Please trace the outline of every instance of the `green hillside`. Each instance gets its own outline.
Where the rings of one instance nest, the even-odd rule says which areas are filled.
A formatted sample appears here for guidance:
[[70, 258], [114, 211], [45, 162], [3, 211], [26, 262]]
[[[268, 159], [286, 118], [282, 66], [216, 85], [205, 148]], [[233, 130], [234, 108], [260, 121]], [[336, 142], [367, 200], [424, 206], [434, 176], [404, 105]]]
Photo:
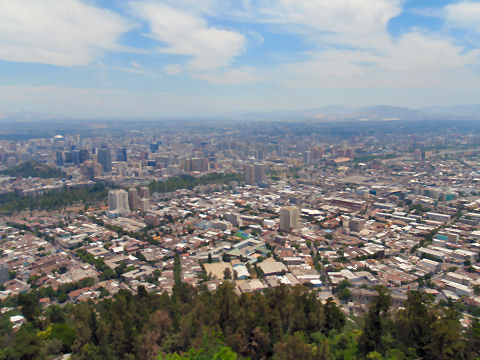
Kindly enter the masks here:
[[140, 286], [136, 295], [122, 289], [111, 299], [63, 306], [53, 305], [43, 310], [37, 300], [44, 297], [57, 298], [54, 290], [42, 289], [5, 301], [2, 306], [21, 306], [21, 311], [29, 322], [14, 333], [8, 320], [14, 311], [0, 316], [0, 359], [46, 359], [55, 354], [72, 353], [72, 359], [99, 360], [127, 359], [256, 360], [266, 359], [285, 360], [386, 359], [392, 360], [411, 359], [437, 360], [442, 359], [478, 359], [480, 355], [480, 321], [473, 319], [471, 326], [463, 330], [459, 320], [459, 304], [452, 302], [434, 304], [428, 295], [417, 291], [409, 292], [404, 308], [393, 306], [388, 291], [384, 288], [377, 288], [378, 296], [374, 298], [363, 317], [351, 320], [329, 299], [324, 305], [312, 290], [301, 286], [289, 287], [283, 285], [260, 293], [236, 294], [232, 282], [224, 283], [214, 292], [193, 288], [180, 281], [179, 260], [177, 256], [175, 263], [175, 283], [172, 295], [148, 293]]

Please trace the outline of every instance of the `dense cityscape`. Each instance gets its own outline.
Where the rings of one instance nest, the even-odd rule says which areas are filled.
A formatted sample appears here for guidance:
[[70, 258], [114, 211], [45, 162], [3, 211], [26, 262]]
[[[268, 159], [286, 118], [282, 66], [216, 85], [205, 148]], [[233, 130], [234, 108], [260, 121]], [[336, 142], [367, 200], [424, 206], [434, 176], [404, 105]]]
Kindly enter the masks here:
[[[365, 314], [381, 289], [387, 288], [393, 307], [404, 308], [409, 293], [418, 290], [431, 297], [433, 303], [455, 303], [463, 330], [469, 329], [480, 314], [480, 167], [480, 134], [470, 131], [468, 124], [459, 123], [445, 135], [442, 126], [420, 129], [401, 123], [366, 123], [351, 131], [350, 124], [266, 123], [244, 126], [213, 123], [208, 126], [186, 125], [177, 131], [175, 124], [142, 124], [150, 129], [123, 127], [122, 134], [112, 135], [118, 130], [114, 124], [87, 134], [66, 133], [47, 137], [0, 141], [0, 238], [0, 271], [2, 314], [15, 332], [29, 321], [22, 298], [32, 293], [41, 308], [102, 301], [125, 291], [133, 293], [174, 294], [179, 281], [197, 291], [216, 292], [228, 283], [236, 294], [260, 293], [278, 288], [302, 286], [311, 289], [317, 300], [324, 304], [334, 301], [345, 318], [353, 320]], [[392, 126], [407, 129], [391, 135]]]
[[480, 360], [480, 0], [4, 0], [0, 0], [0, 360]]

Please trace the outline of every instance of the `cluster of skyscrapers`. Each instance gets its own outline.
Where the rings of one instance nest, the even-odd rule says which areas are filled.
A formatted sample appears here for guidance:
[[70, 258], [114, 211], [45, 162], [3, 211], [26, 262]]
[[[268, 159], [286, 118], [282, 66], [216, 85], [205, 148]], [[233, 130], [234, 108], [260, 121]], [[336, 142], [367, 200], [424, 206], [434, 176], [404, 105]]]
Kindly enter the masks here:
[[244, 165], [244, 179], [245, 183], [249, 185], [260, 184], [264, 182], [265, 182], [266, 177], [265, 172], [265, 164], [260, 163], [256, 163], [254, 164], [250, 164]]
[[130, 211], [143, 210], [150, 210], [150, 191], [148, 187], [140, 187], [139, 189], [135, 188], [130, 188], [128, 191], [121, 189], [110, 190], [108, 194], [108, 203], [109, 211], [117, 213], [121, 215], [127, 215]]

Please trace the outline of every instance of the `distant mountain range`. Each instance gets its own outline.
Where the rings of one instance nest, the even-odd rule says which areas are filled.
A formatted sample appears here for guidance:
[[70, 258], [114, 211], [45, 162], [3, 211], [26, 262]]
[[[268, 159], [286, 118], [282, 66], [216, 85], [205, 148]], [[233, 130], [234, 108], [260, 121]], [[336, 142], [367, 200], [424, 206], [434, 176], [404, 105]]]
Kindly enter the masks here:
[[353, 120], [365, 121], [370, 120], [384, 121], [403, 120], [480, 120], [480, 104], [475, 105], [453, 106], [435, 106], [416, 109], [401, 107], [383, 105], [359, 108], [351, 108], [339, 106], [330, 106], [306, 110], [292, 111], [254, 112], [233, 114], [227, 117], [266, 120], [287, 120], [304, 119], [324, 121]]
[[[300, 120], [323, 121], [354, 120], [363, 121], [372, 120], [383, 121], [406, 120], [480, 120], [480, 104], [472, 105], [442, 106], [436, 106], [424, 107], [416, 109], [384, 105], [358, 108], [352, 108], [340, 106], [329, 106], [316, 108], [305, 110], [290, 110], [239, 112], [231, 112], [227, 114], [221, 114], [210, 116], [203, 116], [199, 119], [222, 120], [228, 119], [235, 120]], [[71, 116], [67, 116], [59, 114], [53, 114], [29, 112], [9, 113], [0, 113], [0, 122], [16, 122], [42, 120], [60, 121], [64, 120], [75, 119]], [[87, 120], [124, 120], [128, 121], [128, 118], [120, 118], [108, 117], [110, 118], [86, 119]], [[153, 117], [149, 118], [142, 116], [142, 120], [168, 120], [170, 119]], [[180, 116], [175, 119], [195, 119], [192, 117], [182, 117]], [[134, 120], [140, 120], [138, 117]]]

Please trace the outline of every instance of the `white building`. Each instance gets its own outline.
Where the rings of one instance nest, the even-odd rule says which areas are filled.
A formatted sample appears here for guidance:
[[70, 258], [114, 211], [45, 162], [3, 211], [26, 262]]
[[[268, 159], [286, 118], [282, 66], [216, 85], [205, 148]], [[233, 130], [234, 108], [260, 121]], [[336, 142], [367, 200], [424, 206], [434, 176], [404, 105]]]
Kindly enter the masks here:
[[118, 212], [120, 214], [125, 214], [129, 212], [130, 211], [127, 191], [120, 189], [118, 190], [110, 190], [108, 194], [108, 202], [109, 210], [112, 211]]
[[281, 231], [290, 232], [294, 229], [298, 229], [299, 225], [299, 221], [300, 213], [299, 208], [294, 206], [286, 206], [288, 207], [283, 207], [280, 211], [280, 229]]

